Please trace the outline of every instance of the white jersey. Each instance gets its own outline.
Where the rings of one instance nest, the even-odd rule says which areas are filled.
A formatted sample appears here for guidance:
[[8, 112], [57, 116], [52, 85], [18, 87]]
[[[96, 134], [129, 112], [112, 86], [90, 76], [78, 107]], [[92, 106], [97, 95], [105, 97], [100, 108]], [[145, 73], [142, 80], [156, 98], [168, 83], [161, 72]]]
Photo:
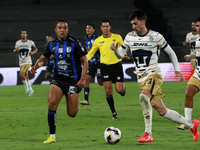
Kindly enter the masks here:
[[124, 42], [121, 47], [125, 49], [127, 49], [127, 45], [129, 47], [132, 56], [136, 67], [136, 71], [138, 80], [139, 83], [145, 81], [150, 74], [156, 73], [161, 75], [160, 69], [158, 66], [158, 50], [161, 48], [165, 49], [164, 48], [168, 45], [165, 39], [160, 33], [150, 30], [149, 30], [147, 34], [143, 36], [139, 36], [133, 31], [127, 34], [125, 38]]
[[199, 39], [199, 34], [195, 34], [195, 35], [191, 32], [189, 32], [186, 36], [186, 42], [189, 44], [190, 48], [190, 55], [194, 55], [194, 47], [192, 47], [191, 43], [194, 42], [198, 37]]
[[15, 45], [15, 48], [19, 47], [19, 66], [21, 66], [25, 64], [31, 64], [32, 66], [32, 60], [30, 54], [29, 56], [29, 52], [31, 52], [32, 47], [35, 47], [35, 43], [31, 40], [27, 40], [26, 42], [22, 42], [21, 40], [18, 40]]
[[198, 37], [194, 43], [193, 41], [196, 55], [196, 70], [195, 68], [193, 76], [199, 79], [200, 81], [200, 37], [199, 39]]

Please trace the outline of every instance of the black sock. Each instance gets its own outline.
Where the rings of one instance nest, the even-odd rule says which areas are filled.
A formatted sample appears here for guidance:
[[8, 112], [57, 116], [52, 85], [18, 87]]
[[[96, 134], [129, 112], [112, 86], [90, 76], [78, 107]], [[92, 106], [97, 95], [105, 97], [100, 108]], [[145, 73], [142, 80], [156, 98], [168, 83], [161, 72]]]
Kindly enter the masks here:
[[106, 97], [108, 104], [109, 105], [112, 112], [112, 113], [116, 113], [116, 111], [114, 105], [114, 100], [112, 95], [106, 95]]
[[84, 96], [86, 101], [89, 101], [89, 96], [90, 88], [89, 87], [85, 87], [84, 90]]
[[50, 110], [48, 110], [48, 121], [50, 134], [55, 134], [56, 130], [56, 124], [57, 120], [56, 111]]

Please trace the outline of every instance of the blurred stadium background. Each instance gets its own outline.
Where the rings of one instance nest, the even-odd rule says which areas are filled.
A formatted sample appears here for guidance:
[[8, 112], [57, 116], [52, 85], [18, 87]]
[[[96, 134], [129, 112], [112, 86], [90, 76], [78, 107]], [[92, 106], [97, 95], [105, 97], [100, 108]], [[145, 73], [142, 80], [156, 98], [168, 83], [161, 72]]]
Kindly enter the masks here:
[[[13, 51], [16, 40], [20, 39], [20, 30], [25, 28], [28, 32], [28, 38], [34, 41], [39, 50], [36, 54], [32, 56], [33, 64], [43, 52], [43, 48], [45, 44], [45, 36], [50, 35], [55, 36], [54, 29], [56, 20], [61, 19], [67, 20], [69, 27], [69, 34], [81, 41], [85, 35], [85, 28], [87, 23], [93, 23], [96, 27], [96, 33], [101, 36], [100, 24], [103, 19], [107, 19], [110, 20], [112, 29], [111, 32], [120, 34], [124, 38], [126, 34], [132, 30], [131, 26], [128, 19], [128, 15], [136, 8], [142, 8], [147, 14], [148, 18], [147, 25], [150, 29], [155, 30], [163, 34], [167, 41], [171, 45], [178, 57], [179, 62], [184, 62], [183, 56], [189, 53], [189, 49], [183, 47], [182, 43], [185, 39], [186, 34], [191, 31], [191, 22], [197, 18], [200, 14], [199, 10], [200, 6], [200, 0], [194, 0], [190, 1], [186, 0], [108, 0], [42, 0], [19, 0], [15, 1], [11, 0], [0, 0], [0, 62], [0, 68], [9, 67], [18, 67], [18, 55], [13, 54]], [[167, 55], [162, 51], [158, 62], [168, 62], [170, 61]], [[123, 61], [123, 63], [130, 63], [130, 61]]]

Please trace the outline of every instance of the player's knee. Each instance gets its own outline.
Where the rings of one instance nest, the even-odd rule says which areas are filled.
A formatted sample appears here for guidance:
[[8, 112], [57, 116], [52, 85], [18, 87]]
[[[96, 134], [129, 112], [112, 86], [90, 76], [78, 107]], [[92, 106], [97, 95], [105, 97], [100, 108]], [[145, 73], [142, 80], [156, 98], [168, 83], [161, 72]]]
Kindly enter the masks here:
[[194, 94], [193, 96], [193, 93], [187, 91], [185, 92], [185, 96], [186, 100], [188, 98], [193, 98]]
[[73, 118], [76, 117], [78, 111], [76, 110], [74, 111], [69, 111], [67, 112], [69, 116]]
[[149, 97], [148, 96], [144, 94], [140, 94], [139, 97], [139, 101], [141, 105], [146, 104], [150, 103], [149, 102]]

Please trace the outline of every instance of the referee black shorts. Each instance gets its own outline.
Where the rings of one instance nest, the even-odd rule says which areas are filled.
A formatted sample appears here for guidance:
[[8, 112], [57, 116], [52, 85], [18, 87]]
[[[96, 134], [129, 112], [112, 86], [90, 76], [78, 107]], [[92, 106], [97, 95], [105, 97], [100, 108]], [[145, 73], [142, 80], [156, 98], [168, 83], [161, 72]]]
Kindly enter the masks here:
[[112, 81], [112, 83], [120, 82], [124, 82], [124, 77], [122, 64], [123, 63], [119, 62], [115, 64], [101, 64], [101, 70], [102, 80], [103, 82], [108, 81]]

